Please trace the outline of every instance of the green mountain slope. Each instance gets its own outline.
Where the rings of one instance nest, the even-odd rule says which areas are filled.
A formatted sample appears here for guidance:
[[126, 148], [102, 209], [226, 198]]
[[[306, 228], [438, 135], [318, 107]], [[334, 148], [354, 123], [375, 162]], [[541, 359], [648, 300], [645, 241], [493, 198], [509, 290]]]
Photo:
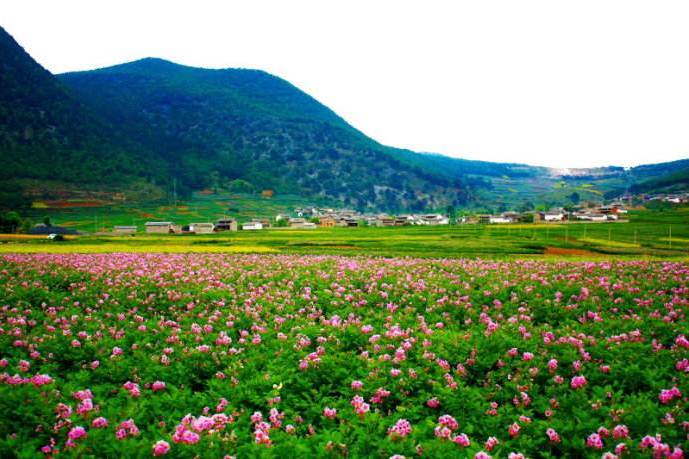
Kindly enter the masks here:
[[90, 108], [105, 117], [125, 135], [148, 148], [167, 161], [179, 182], [192, 190], [214, 185], [215, 180], [226, 183], [236, 180], [247, 182], [257, 190], [273, 189], [279, 192], [321, 197], [362, 209], [422, 209], [460, 203], [468, 196], [459, 177], [449, 177], [399, 159], [393, 151], [364, 136], [329, 109], [287, 82], [261, 71], [238, 69], [211, 70], [188, 67], [157, 59], [149, 59], [97, 70], [59, 75], [60, 80]]
[[68, 193], [140, 190], [136, 199], [159, 197], [175, 188], [180, 196], [203, 188], [227, 185], [257, 192], [266, 189], [365, 210], [423, 211], [451, 205], [500, 210], [532, 205], [561, 205], [576, 200], [598, 200], [630, 190], [679, 189], [685, 186], [689, 160], [626, 169], [615, 167], [560, 171], [514, 163], [495, 163], [459, 159], [383, 146], [359, 132], [337, 114], [285, 80], [258, 70], [192, 68], [153, 57], [102, 69], [53, 76], [40, 66], [0, 27], [0, 163], [0, 207], [16, 207], [23, 196], [39, 187], [44, 195], [63, 184]]
[[80, 183], [126, 182], [134, 177], [147, 175], [150, 164], [145, 157], [136, 157], [137, 144], [115, 135], [114, 129], [104, 120], [98, 117], [70, 93], [68, 89], [46, 70], [37, 63], [0, 27], [0, 163], [0, 178], [7, 189], [6, 182], [22, 178], [38, 180], [62, 180]]

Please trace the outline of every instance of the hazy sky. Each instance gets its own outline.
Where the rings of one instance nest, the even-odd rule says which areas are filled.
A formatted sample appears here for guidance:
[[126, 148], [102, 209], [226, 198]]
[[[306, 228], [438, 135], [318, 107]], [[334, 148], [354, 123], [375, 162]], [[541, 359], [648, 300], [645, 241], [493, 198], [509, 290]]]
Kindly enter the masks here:
[[53, 72], [97, 68], [153, 55], [192, 66], [259, 68], [283, 77], [327, 105], [365, 133], [388, 145], [475, 159], [522, 162], [558, 167], [581, 167], [597, 165], [631, 165], [689, 157], [689, 1], [580, 0], [506, 1], [298, 0], [246, 1], [48, 0], [0, 0], [0, 22], [37, 61]]

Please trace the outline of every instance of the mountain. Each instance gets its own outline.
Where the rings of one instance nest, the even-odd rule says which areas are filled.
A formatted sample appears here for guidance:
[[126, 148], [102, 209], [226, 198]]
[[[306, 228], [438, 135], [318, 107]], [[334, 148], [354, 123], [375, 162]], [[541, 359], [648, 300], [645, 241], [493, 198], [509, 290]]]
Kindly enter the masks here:
[[449, 205], [494, 210], [560, 205], [581, 200], [600, 200], [632, 190], [676, 189], [687, 186], [689, 160], [626, 169], [618, 167], [561, 170], [514, 163], [496, 163], [468, 160], [387, 147], [367, 137], [325, 106], [285, 80], [259, 70], [192, 68], [153, 57], [96, 70], [53, 75], [33, 60], [6, 31], [0, 28], [0, 175], [0, 206], [17, 207], [29, 196], [58, 194], [62, 197], [102, 193], [105, 197], [124, 192], [130, 200], [160, 198], [174, 188], [182, 197], [194, 190], [221, 187], [236, 191], [257, 192], [267, 189], [363, 210], [420, 211], [443, 208]]
[[136, 145], [118, 136], [106, 120], [100, 118], [83, 104], [57, 79], [33, 60], [4, 29], [0, 28], [0, 161], [3, 165], [0, 169], [0, 199], [17, 198], [17, 194], [11, 191], [16, 187], [11, 182], [21, 178], [37, 181], [62, 180], [78, 183], [93, 184], [102, 182], [105, 176], [111, 181], [128, 180], [139, 175], [143, 175], [150, 165], [146, 159], [134, 158], [133, 154], [137, 149]]
[[81, 101], [118, 128], [124, 135], [141, 144], [169, 164], [173, 176], [189, 190], [225, 184], [238, 184], [253, 190], [271, 189], [278, 192], [323, 198], [361, 209], [415, 210], [463, 203], [469, 195], [460, 178], [438, 174], [396, 157], [394, 150], [381, 145], [362, 134], [329, 109], [286, 81], [262, 71], [241, 69], [210, 70], [183, 66], [159, 59], [147, 58], [138, 61], [92, 71], [63, 74], [58, 77]]

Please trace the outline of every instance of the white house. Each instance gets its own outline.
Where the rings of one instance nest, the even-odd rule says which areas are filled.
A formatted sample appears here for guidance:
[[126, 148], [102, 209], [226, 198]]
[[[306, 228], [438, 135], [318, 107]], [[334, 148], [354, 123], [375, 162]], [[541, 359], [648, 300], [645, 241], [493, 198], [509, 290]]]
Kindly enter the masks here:
[[543, 216], [543, 220], [547, 222], [562, 221], [566, 220], [565, 219], [565, 214], [561, 212], [545, 212]]
[[598, 222], [607, 221], [609, 217], [604, 214], [594, 213], [587, 213], [585, 214], [578, 214], [577, 217], [578, 220], [587, 221]]
[[430, 214], [426, 215], [422, 215], [420, 219], [422, 224], [433, 225], [445, 225], [449, 224], [449, 218], [445, 216], [438, 214]]
[[259, 230], [263, 229], [263, 225], [261, 222], [251, 221], [253, 222], [248, 222], [243, 224], [242, 227], [243, 230]]
[[193, 223], [189, 225], [190, 232], [197, 234], [210, 234], [214, 232], [215, 226], [213, 223]]
[[174, 224], [171, 222], [145, 222], [145, 229], [146, 233], [167, 233], [174, 232]]

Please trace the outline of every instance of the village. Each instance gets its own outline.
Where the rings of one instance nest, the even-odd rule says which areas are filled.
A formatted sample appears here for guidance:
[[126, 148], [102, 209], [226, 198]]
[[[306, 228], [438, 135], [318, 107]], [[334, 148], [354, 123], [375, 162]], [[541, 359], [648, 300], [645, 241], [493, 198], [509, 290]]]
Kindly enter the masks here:
[[[615, 201], [610, 204], [570, 209], [558, 208], [545, 211], [532, 211], [524, 212], [508, 211], [497, 214], [477, 214], [456, 216], [437, 213], [390, 215], [386, 214], [368, 214], [350, 210], [311, 207], [294, 209], [292, 214], [281, 213], [272, 218], [257, 218], [241, 223], [235, 218], [226, 216], [213, 222], [200, 222], [183, 225], [170, 221], [149, 221], [144, 223], [144, 232], [152, 234], [210, 234], [229, 231], [258, 231], [267, 229], [284, 230], [314, 230], [318, 228], [337, 228], [423, 226], [478, 224], [496, 224], [547, 223], [626, 222], [628, 211], [621, 201]], [[112, 233], [120, 235], [132, 235], [139, 232], [139, 225], [119, 225], [113, 227]]]

